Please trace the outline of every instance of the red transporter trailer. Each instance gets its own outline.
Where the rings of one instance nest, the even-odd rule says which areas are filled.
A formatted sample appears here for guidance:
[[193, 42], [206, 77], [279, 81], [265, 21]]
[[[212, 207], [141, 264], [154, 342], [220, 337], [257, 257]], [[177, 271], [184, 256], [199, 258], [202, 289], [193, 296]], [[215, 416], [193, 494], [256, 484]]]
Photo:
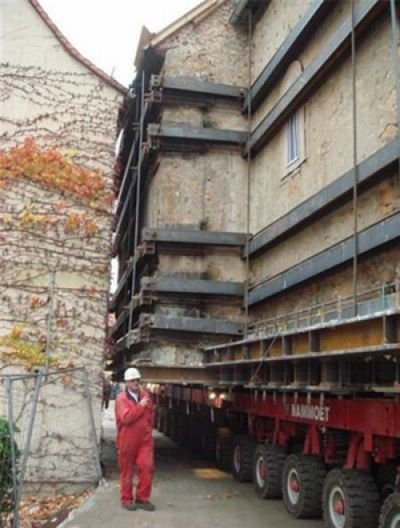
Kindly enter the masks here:
[[[307, 326], [206, 348], [207, 365], [215, 371], [216, 381], [213, 386], [155, 385], [153, 389], [158, 406], [157, 427], [178, 442], [201, 451], [208, 457], [215, 457], [218, 467], [230, 470], [239, 482], [253, 481], [257, 494], [264, 499], [283, 498], [287, 510], [296, 518], [313, 518], [323, 516], [327, 528], [394, 528], [400, 526], [400, 499], [398, 471], [400, 457], [400, 404], [398, 400], [399, 374], [396, 303], [399, 297], [397, 292], [389, 300], [388, 307], [365, 316]], [[319, 351], [300, 353], [301, 335], [308, 335], [308, 343], [319, 344]], [[345, 339], [348, 348], [326, 351], [328, 333], [336, 343]], [[358, 347], [360, 336], [367, 336], [371, 341], [362, 347]]]

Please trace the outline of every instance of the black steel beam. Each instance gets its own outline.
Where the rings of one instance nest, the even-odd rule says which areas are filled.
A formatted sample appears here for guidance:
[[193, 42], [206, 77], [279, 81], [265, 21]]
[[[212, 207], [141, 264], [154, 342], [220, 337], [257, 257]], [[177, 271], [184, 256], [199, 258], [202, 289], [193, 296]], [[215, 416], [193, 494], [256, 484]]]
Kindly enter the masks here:
[[[341, 202], [352, 197], [354, 178], [354, 169], [351, 169], [334, 181], [286, 214], [271, 224], [265, 229], [253, 236], [249, 245], [249, 256], [253, 257], [262, 252], [289, 235], [301, 229], [313, 219], [329, 212]], [[400, 153], [400, 141], [396, 139], [383, 147], [364, 161], [358, 165], [357, 180], [361, 191], [388, 171], [397, 166]]]
[[218, 232], [214, 232], [202, 230], [186, 229], [167, 229], [145, 228], [142, 231], [142, 240], [145, 242], [152, 242], [172, 244], [206, 245], [215, 246], [232, 246], [236, 247], [244, 246], [246, 242], [246, 233]]
[[[206, 361], [208, 367], [233, 366], [243, 364], [278, 363], [285, 362], [296, 363], [302, 361], [329, 359], [347, 358], [357, 356], [370, 356], [374, 355], [383, 356], [384, 354], [397, 353], [400, 351], [400, 344], [386, 344], [365, 346], [351, 349], [332, 350], [319, 352], [313, 352], [290, 355], [269, 356], [265, 357], [222, 361]], [[207, 354], [212, 357], [212, 350]]]
[[229, 21], [234, 26], [248, 25], [248, 20], [249, 14], [251, 14], [253, 23], [258, 20], [270, 3], [271, 0], [238, 0], [235, 4], [234, 8], [231, 14]]
[[109, 303], [109, 310], [111, 311], [115, 310], [117, 301], [123, 289], [126, 284], [128, 279], [132, 273], [133, 268], [134, 264], [134, 259], [139, 260], [135, 257], [130, 259], [127, 267], [123, 273], [118, 283], [117, 288], [113, 294], [111, 299]]
[[213, 128], [197, 127], [190, 126], [186, 124], [176, 125], [171, 125], [165, 123], [161, 124], [152, 124], [148, 126], [148, 136], [151, 144], [156, 140], [176, 141], [179, 146], [186, 142], [197, 142], [213, 144], [242, 145], [246, 139], [248, 134], [244, 131], [217, 129]]
[[[124, 216], [121, 211], [119, 220], [115, 230], [115, 238], [113, 246], [113, 252], [116, 254], [119, 250], [121, 241], [126, 233], [133, 233], [133, 226], [135, 221], [137, 178], [137, 172], [134, 173], [130, 193], [131, 198], [134, 202], [131, 207], [126, 203], [130, 200], [128, 195], [123, 202]], [[156, 153], [145, 145], [143, 145], [140, 155], [141, 157], [141, 186], [140, 201], [142, 200], [143, 196], [146, 191], [146, 187], [145, 183], [147, 178], [148, 178], [156, 158]]]
[[[305, 102], [314, 88], [321, 82], [327, 80], [328, 74], [342, 57], [344, 53], [349, 51], [351, 45], [352, 23], [352, 18], [350, 14], [347, 19], [334, 34], [318, 55], [291, 86], [278, 102], [262, 120], [252, 133], [244, 149], [244, 157], [249, 153], [253, 156], [259, 152], [287, 120], [289, 116]], [[377, 16], [388, 6], [387, 2], [380, 0], [365, 0], [355, 8], [354, 27], [358, 38], [371, 23], [376, 23]]]
[[154, 330], [165, 331], [181, 332], [185, 333], [214, 334], [237, 336], [243, 334], [243, 325], [229, 320], [225, 320], [206, 318], [182, 317], [177, 317], [154, 314], [141, 314], [139, 327], [149, 327]]
[[[249, 292], [248, 303], [250, 307], [275, 295], [285, 292], [298, 285], [325, 272], [329, 271], [341, 265], [349, 262], [353, 256], [353, 237], [349, 237], [343, 241], [300, 263], [274, 277], [255, 287]], [[392, 242], [400, 237], [400, 213], [397, 213], [358, 233], [358, 254], [363, 255], [373, 250], [378, 249], [386, 243]]]
[[192, 294], [197, 295], [230, 296], [241, 297], [244, 292], [244, 288], [243, 283], [236, 282], [218, 281], [202, 279], [192, 279], [169, 276], [155, 278], [151, 277], [143, 277], [141, 281], [141, 286], [142, 290], [168, 294], [180, 294], [185, 295]]
[[118, 331], [121, 327], [127, 320], [129, 315], [129, 310], [127, 309], [123, 309], [125, 310], [122, 310], [115, 324], [110, 328], [108, 332], [108, 336], [115, 336], [118, 332]]
[[193, 95], [219, 97], [238, 101], [244, 98], [245, 89], [244, 88], [233, 85], [203, 81], [194, 77], [186, 77], [152, 76], [151, 81], [151, 86], [154, 90], [162, 88], [164, 94], [181, 95]]
[[249, 104], [252, 112], [255, 112], [276, 82], [283, 76], [289, 66], [299, 55], [302, 48], [315, 32], [316, 28], [320, 25], [322, 21], [331, 11], [338, 4], [330, 0], [314, 0], [304, 15], [293, 29], [252, 85], [245, 99], [243, 111], [247, 113]]
[[[144, 158], [143, 149], [141, 149], [139, 154], [140, 121], [134, 124], [133, 135], [131, 146], [133, 149], [130, 166], [128, 170], [125, 164], [123, 179], [120, 186], [117, 202], [116, 216], [118, 217], [121, 213], [122, 208], [125, 200], [133, 188], [130, 184], [133, 178], [136, 179], [137, 167], [139, 164], [139, 155], [142, 155], [142, 164]], [[142, 126], [145, 127], [149, 122], [157, 119], [159, 112], [159, 108], [151, 102], [145, 102], [143, 116], [138, 116], [138, 119], [142, 121]], [[130, 160], [128, 159], [126, 163]]]

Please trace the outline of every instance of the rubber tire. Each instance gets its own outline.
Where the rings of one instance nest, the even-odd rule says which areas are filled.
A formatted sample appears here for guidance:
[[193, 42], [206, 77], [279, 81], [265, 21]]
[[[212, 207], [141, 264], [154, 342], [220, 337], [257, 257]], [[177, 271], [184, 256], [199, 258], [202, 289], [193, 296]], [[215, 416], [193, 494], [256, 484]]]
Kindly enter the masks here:
[[[284, 502], [288, 512], [296, 518], [317, 518], [321, 517], [322, 511], [321, 502], [323, 485], [326, 474], [326, 468], [321, 458], [315, 456], [305, 455], [290, 455], [285, 461], [282, 474], [282, 493]], [[288, 478], [292, 470], [296, 471], [298, 477], [300, 489], [297, 503], [293, 503], [290, 498], [288, 490]]]
[[216, 442], [216, 434], [215, 427], [211, 424], [204, 424], [202, 428], [200, 437], [201, 445], [201, 452], [203, 457], [207, 460], [213, 461], [215, 460]]
[[[283, 447], [271, 444], [265, 444], [256, 446], [253, 462], [253, 480], [256, 492], [259, 497], [263, 499], [278, 499], [282, 497], [282, 474], [285, 460], [287, 456], [285, 449]], [[258, 464], [261, 458], [264, 464], [266, 473], [263, 485], [261, 484], [258, 473]]]
[[[234, 478], [239, 482], [251, 482], [253, 473], [253, 461], [256, 444], [255, 438], [245, 435], [238, 435], [234, 437], [232, 445], [232, 473]], [[240, 461], [235, 461], [235, 452], [239, 449], [240, 457]]]
[[231, 436], [221, 436], [216, 439], [215, 455], [216, 465], [221, 470], [231, 471], [232, 467], [233, 440]]
[[379, 528], [392, 528], [394, 521], [396, 517], [400, 518], [400, 492], [395, 492], [388, 496], [382, 506], [379, 518]]
[[397, 473], [397, 463], [391, 463], [389, 464], [381, 465], [377, 470], [375, 480], [377, 484], [382, 502], [384, 502], [388, 496], [392, 494], [395, 490], [396, 481]]
[[335, 524], [330, 517], [329, 510], [329, 496], [332, 489], [336, 487], [340, 488], [344, 497], [345, 509], [349, 514], [345, 521], [344, 528], [377, 528], [380, 506], [379, 492], [376, 484], [371, 474], [365, 471], [355, 470], [351, 469], [347, 470], [336, 469], [330, 471], [325, 481], [323, 493], [323, 504], [324, 524], [325, 528], [337, 528], [337, 523]]

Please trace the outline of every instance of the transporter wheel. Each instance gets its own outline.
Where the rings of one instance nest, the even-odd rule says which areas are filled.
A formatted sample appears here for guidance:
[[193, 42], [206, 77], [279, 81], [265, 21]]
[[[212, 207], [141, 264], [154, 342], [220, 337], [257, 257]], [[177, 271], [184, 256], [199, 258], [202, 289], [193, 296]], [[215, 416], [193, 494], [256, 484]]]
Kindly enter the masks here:
[[379, 518], [379, 528], [400, 528], [400, 493], [396, 492], [388, 496], [383, 504]]
[[253, 480], [257, 495], [264, 499], [276, 499], [282, 497], [282, 472], [286, 457], [285, 449], [280, 446], [269, 444], [257, 446], [255, 451], [253, 465]]
[[171, 439], [171, 440], [175, 441], [176, 437], [176, 414], [175, 410], [170, 410], [169, 413], [169, 422], [168, 435]]
[[215, 454], [216, 464], [219, 469], [224, 470], [231, 470], [232, 464], [232, 460], [233, 442], [231, 436], [221, 436], [216, 438]]
[[356, 470], [342, 470], [337, 469], [330, 471], [325, 481], [323, 493], [323, 504], [324, 524], [325, 528], [373, 528], [378, 525], [378, 521], [380, 505], [379, 494], [377, 486], [372, 477], [368, 472]]
[[379, 467], [376, 473], [376, 478], [375, 478], [379, 491], [382, 502], [390, 495], [395, 491], [395, 486], [397, 474], [397, 466], [394, 462], [390, 464], [386, 464]]
[[187, 422], [188, 422], [186, 415], [181, 412], [181, 413], [178, 414], [177, 419], [177, 431], [176, 435], [177, 437], [176, 441], [177, 441], [179, 445], [185, 445], [188, 438], [187, 430], [188, 430]]
[[201, 442], [201, 450], [203, 457], [207, 460], [214, 460], [215, 456], [216, 447], [216, 436], [215, 427], [212, 425], [207, 423], [203, 425], [200, 438]]
[[286, 460], [284, 464], [282, 476], [282, 492], [285, 505], [288, 511], [296, 518], [315, 518], [320, 517], [322, 512], [321, 503], [323, 484], [326, 474], [326, 469], [324, 463], [319, 457], [306, 455], [290, 455]]
[[198, 417], [195, 415], [191, 415], [189, 422], [189, 429], [188, 446], [192, 451], [196, 453], [201, 452], [201, 428]]
[[256, 443], [255, 438], [245, 435], [238, 435], [234, 437], [232, 447], [232, 474], [235, 479], [240, 482], [250, 482], [252, 479], [253, 460]]

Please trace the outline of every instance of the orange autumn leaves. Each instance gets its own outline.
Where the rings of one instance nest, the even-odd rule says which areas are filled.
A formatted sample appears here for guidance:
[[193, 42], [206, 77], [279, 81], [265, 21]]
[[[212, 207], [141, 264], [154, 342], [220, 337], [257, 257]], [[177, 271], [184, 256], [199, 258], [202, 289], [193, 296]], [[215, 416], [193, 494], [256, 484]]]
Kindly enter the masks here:
[[100, 172], [88, 169], [74, 163], [71, 156], [58, 150], [54, 147], [40, 148], [32, 138], [27, 138], [23, 145], [12, 148], [7, 151], [0, 150], [0, 184], [19, 178], [24, 178], [33, 182], [42, 184], [54, 190], [63, 191], [71, 194], [91, 207], [97, 210], [109, 212], [113, 197], [111, 192], [105, 189], [104, 180]]

